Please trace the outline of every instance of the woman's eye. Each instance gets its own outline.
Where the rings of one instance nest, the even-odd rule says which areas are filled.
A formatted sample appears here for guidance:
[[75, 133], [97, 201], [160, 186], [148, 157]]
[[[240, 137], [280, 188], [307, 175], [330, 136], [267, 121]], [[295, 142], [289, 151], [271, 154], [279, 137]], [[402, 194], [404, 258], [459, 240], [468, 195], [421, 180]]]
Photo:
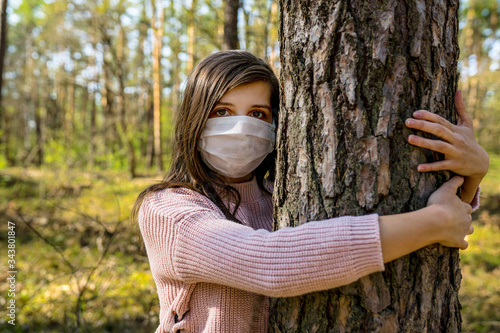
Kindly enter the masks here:
[[264, 112], [260, 111], [254, 111], [250, 114], [254, 117], [260, 119], [264, 118], [266, 116]]
[[230, 113], [225, 109], [219, 109], [214, 112], [214, 116], [221, 117], [226, 116]]

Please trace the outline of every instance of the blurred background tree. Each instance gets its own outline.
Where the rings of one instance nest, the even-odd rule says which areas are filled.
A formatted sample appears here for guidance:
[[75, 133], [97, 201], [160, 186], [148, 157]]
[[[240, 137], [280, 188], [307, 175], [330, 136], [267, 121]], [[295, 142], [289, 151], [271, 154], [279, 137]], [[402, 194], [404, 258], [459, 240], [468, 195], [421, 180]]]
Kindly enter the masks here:
[[[128, 222], [130, 209], [138, 193], [156, 179], [161, 178], [169, 162], [172, 120], [180, 100], [187, 75], [198, 61], [214, 51], [236, 47], [246, 49], [268, 60], [279, 75], [279, 53], [278, 36], [279, 8], [276, 0], [95, 0], [3, 0], [0, 39], [0, 59], [2, 76], [0, 110], [0, 252], [5, 253], [7, 220], [17, 222], [19, 258], [18, 332], [139, 332], [154, 331], [159, 311], [156, 292], [138, 230]], [[500, 51], [499, 0], [469, 0], [461, 2], [460, 15], [461, 78], [459, 84], [464, 93], [480, 142], [491, 153], [491, 172], [483, 186], [483, 208], [476, 216], [478, 226], [470, 249], [462, 254], [464, 277], [462, 291], [464, 331], [500, 331], [500, 292], [497, 284], [500, 279], [500, 217]], [[0, 307], [5, 303], [5, 284], [0, 284]], [[4, 318], [0, 318], [0, 333], [5, 325]]]
[[461, 33], [460, 37], [461, 57], [461, 64], [460, 68], [462, 76], [461, 83], [462, 89], [467, 97], [466, 102], [474, 120], [474, 126], [480, 141], [488, 150], [496, 153], [500, 153], [500, 113], [499, 109], [500, 103], [499, 95], [500, 89], [500, 27], [498, 23], [500, 14], [498, 0], [471, 0], [464, 2], [461, 8]]
[[117, 168], [127, 170], [133, 178], [139, 170], [163, 170], [169, 155], [170, 124], [182, 90], [182, 83], [198, 60], [217, 50], [240, 47], [272, 60], [274, 67], [278, 66], [277, 23], [277, 3], [267, 0], [227, 1], [124, 0], [74, 1], [11, 0], [7, 9], [9, 32], [3, 79], [1, 166], [37, 165], [67, 165], [80, 168], [99, 169]]

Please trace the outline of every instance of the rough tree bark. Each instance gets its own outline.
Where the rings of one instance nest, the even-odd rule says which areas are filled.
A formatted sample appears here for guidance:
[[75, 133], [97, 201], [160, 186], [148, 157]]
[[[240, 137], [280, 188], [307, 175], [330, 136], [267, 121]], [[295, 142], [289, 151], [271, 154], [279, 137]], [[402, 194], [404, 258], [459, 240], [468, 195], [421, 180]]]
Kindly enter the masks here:
[[[415, 109], [427, 109], [456, 122], [453, 99], [457, 84], [457, 57], [458, 1], [413, 0], [409, 1], [385, 0], [281, 0], [281, 62], [282, 106], [278, 135], [278, 163], [274, 197], [275, 211], [275, 229], [338, 216], [359, 215], [376, 212], [382, 215], [410, 211], [424, 206], [429, 194], [447, 178], [446, 174], [421, 174], [416, 171], [416, 164], [440, 158], [435, 154], [412, 147], [405, 141], [410, 132], [403, 124]], [[456, 332], [460, 330], [461, 322], [458, 294], [461, 277], [457, 250], [434, 245], [388, 264], [384, 272], [364, 277], [353, 284], [332, 290], [292, 298], [274, 299], [271, 306], [270, 332]]]

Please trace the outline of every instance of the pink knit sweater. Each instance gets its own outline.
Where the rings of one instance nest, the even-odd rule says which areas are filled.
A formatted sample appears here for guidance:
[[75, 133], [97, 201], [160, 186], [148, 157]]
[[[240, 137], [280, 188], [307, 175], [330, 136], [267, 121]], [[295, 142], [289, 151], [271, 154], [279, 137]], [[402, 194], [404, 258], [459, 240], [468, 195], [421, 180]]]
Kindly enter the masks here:
[[160, 324], [156, 332], [266, 332], [268, 328], [269, 297], [288, 297], [333, 288], [350, 283], [365, 275], [384, 269], [379, 233], [378, 215], [343, 217], [317, 222], [311, 222], [298, 227], [281, 229], [272, 233], [272, 201], [270, 196], [260, 191], [255, 180], [232, 185], [241, 193], [242, 201], [236, 215], [243, 225], [227, 220], [218, 207], [205, 197], [188, 189], [168, 189], [150, 194], [142, 204], [139, 215], [139, 222], [160, 300]]

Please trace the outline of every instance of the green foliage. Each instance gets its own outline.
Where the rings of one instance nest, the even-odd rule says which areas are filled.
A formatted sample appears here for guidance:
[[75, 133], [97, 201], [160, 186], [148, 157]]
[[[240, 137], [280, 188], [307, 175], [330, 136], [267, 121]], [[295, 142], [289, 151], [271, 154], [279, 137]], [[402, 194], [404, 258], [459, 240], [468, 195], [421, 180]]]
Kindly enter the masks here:
[[[137, 225], [130, 224], [130, 211], [138, 193], [154, 181], [150, 178], [138, 178], [130, 181], [125, 172], [116, 171], [84, 172], [69, 168], [34, 169], [6, 168], [0, 174], [0, 209], [2, 221], [16, 221], [17, 245], [18, 293], [16, 297], [18, 332], [53, 332], [76, 331], [77, 325], [82, 332], [140, 332], [153, 331], [158, 324], [158, 299]], [[0, 230], [2, 235], [6, 234], [6, 223], [1, 223]], [[5, 295], [6, 287], [4, 283], [0, 287], [0, 294]], [[0, 251], [6, 252], [6, 242], [1, 242]], [[6, 323], [0, 318], [0, 328]], [[77, 308], [79, 294], [81, 297]]]

